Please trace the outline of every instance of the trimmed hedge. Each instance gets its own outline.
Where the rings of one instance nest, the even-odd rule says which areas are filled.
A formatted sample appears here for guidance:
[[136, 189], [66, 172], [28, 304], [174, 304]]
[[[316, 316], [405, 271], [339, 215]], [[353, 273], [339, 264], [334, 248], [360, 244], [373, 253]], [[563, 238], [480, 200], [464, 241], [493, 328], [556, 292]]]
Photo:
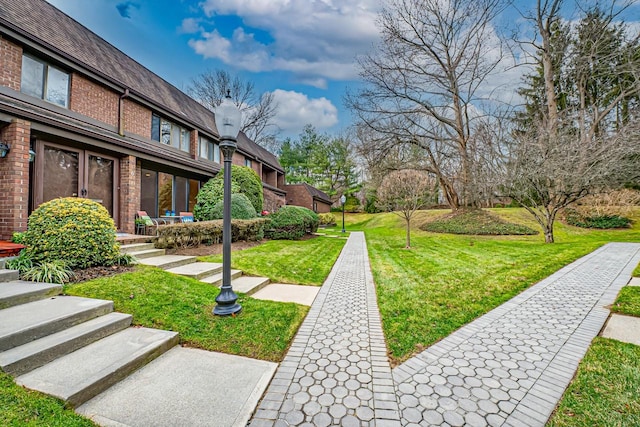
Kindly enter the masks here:
[[331, 226], [336, 225], [336, 216], [331, 213], [320, 213], [322, 214], [318, 214], [319, 220], [319, 225], [324, 226]]
[[[248, 198], [243, 193], [231, 194], [231, 215], [232, 219], [251, 219], [257, 217], [257, 213]], [[213, 207], [212, 211], [213, 219], [223, 219], [224, 202], [221, 200]]]
[[[156, 248], [193, 247], [203, 244], [216, 244], [222, 242], [223, 224], [222, 220], [214, 220], [189, 223], [182, 223], [163, 225], [157, 226], [157, 236], [154, 241]], [[257, 218], [246, 220], [235, 219], [231, 221], [232, 236], [232, 241], [258, 241], [264, 239], [264, 228], [269, 219], [263, 218]]]
[[112, 265], [117, 262], [119, 255], [119, 245], [116, 241], [116, 228], [113, 220], [107, 210], [100, 204], [89, 199], [70, 197], [54, 199], [40, 205], [31, 215], [28, 220], [28, 229], [25, 234], [24, 238], [26, 246], [25, 255], [35, 264], [60, 260], [65, 262], [67, 268], [85, 268], [93, 266]]
[[[232, 179], [231, 188], [232, 194], [240, 193], [245, 195], [249, 200], [256, 212], [261, 212], [263, 208], [264, 199], [261, 179], [254, 170], [248, 167], [232, 165]], [[214, 210], [217, 203], [221, 202], [223, 197], [223, 169], [215, 177], [211, 179], [201, 188], [196, 197], [197, 201], [193, 211], [195, 219], [199, 221], [206, 221], [216, 219]]]
[[319, 224], [319, 220], [318, 215], [311, 210], [303, 207], [295, 206], [283, 206], [281, 209], [269, 216], [270, 221], [265, 232], [265, 237], [276, 240], [280, 239], [289, 240], [294, 240], [302, 238], [306, 233], [310, 234], [317, 231]]
[[567, 224], [583, 228], [605, 229], [628, 228], [631, 226], [631, 219], [617, 215], [584, 216], [574, 209], [565, 209], [565, 220]]

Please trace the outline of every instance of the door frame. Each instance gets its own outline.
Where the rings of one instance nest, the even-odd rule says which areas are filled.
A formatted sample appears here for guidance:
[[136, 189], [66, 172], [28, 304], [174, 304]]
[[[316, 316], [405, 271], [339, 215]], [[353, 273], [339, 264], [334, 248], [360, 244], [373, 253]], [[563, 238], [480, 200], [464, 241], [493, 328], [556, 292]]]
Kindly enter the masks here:
[[113, 197], [113, 218], [117, 229], [120, 215], [119, 206], [119, 183], [120, 175], [119, 170], [120, 162], [119, 158], [90, 150], [78, 148], [71, 146], [38, 139], [35, 148], [36, 153], [34, 173], [33, 210], [43, 203], [44, 198], [43, 191], [44, 157], [44, 152], [45, 146], [67, 151], [78, 153], [78, 186], [75, 197], [86, 198], [81, 193], [82, 189], [87, 188], [88, 170], [88, 158], [90, 155], [112, 160], [114, 165], [113, 174], [113, 187], [112, 191]]

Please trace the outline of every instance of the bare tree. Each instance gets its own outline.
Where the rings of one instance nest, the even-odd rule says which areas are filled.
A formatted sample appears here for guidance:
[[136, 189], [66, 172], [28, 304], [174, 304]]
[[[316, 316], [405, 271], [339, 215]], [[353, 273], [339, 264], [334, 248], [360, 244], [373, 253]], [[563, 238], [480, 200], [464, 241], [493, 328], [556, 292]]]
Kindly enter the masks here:
[[275, 126], [272, 121], [277, 111], [277, 105], [272, 93], [268, 92], [258, 95], [252, 82], [241, 80], [239, 76], [235, 76], [224, 70], [208, 70], [193, 79], [188, 92], [204, 106], [213, 111], [229, 93], [233, 101], [243, 113], [243, 123], [241, 129], [250, 139], [266, 148], [273, 148]]
[[476, 123], [482, 114], [473, 104], [480, 100], [479, 88], [495, 70], [502, 58], [501, 42], [490, 23], [502, 8], [502, 0], [391, 0], [378, 19], [383, 38], [375, 53], [359, 59], [361, 76], [368, 85], [356, 94], [347, 95], [347, 103], [361, 121], [382, 137], [370, 140], [372, 150], [384, 154], [388, 144], [397, 145], [412, 145], [419, 148], [423, 155], [425, 167], [436, 177], [449, 205], [454, 209], [473, 203], [473, 195], [469, 190], [471, 171], [470, 140], [476, 131]]
[[560, 30], [562, 0], [537, 0], [537, 10], [528, 17], [536, 26], [538, 37], [532, 43], [538, 51], [538, 73], [542, 75], [543, 95], [536, 99], [537, 110], [532, 112], [526, 127], [515, 134], [515, 144], [508, 158], [505, 194], [522, 204], [535, 218], [543, 229], [546, 243], [554, 242], [553, 228], [556, 215], [561, 209], [591, 194], [620, 188], [623, 184], [638, 179], [640, 167], [639, 159], [638, 128], [631, 120], [612, 119], [616, 111], [627, 110], [625, 116], [630, 117], [628, 109], [631, 100], [640, 96], [640, 45], [638, 39], [624, 37], [624, 26], [612, 22], [617, 13], [614, 0], [607, 11], [596, 9], [588, 11], [577, 27], [577, 33], [570, 38], [555, 36]]
[[386, 211], [390, 211], [398, 215], [404, 219], [406, 224], [406, 248], [411, 248], [410, 229], [410, 225], [411, 219], [414, 213], [425, 205], [434, 194], [436, 186], [435, 180], [426, 173], [422, 171], [406, 169], [392, 172], [385, 177], [377, 191], [377, 204], [380, 209]]
[[589, 195], [619, 188], [626, 183], [640, 178], [640, 146], [639, 142], [640, 131], [634, 123], [614, 134], [603, 138], [582, 139], [577, 138], [573, 130], [565, 127], [549, 130], [545, 126], [533, 127], [530, 132], [519, 135], [507, 168], [505, 193], [518, 202], [533, 216], [543, 229], [546, 243], [554, 243], [554, 221], [560, 210]]

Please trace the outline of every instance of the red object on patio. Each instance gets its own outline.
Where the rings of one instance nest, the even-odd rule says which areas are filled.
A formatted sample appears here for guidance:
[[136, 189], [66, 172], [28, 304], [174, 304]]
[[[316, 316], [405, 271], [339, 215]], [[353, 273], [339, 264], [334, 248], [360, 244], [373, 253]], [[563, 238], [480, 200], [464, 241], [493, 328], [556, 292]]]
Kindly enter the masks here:
[[21, 250], [25, 248], [25, 245], [13, 243], [9, 241], [0, 241], [0, 257], [6, 257], [15, 256], [19, 254]]

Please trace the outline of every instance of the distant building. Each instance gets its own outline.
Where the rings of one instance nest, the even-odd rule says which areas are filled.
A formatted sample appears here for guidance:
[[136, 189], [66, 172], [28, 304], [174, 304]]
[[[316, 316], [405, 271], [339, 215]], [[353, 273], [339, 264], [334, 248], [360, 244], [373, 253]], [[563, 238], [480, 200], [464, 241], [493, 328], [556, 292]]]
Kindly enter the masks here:
[[286, 192], [286, 199], [288, 205], [302, 206], [312, 210], [317, 213], [325, 213], [330, 212], [332, 202], [329, 196], [325, 193], [306, 183], [300, 184], [285, 185], [284, 188]]
[[[0, 0], [0, 141], [11, 146], [8, 154], [0, 160], [0, 238], [8, 239], [12, 232], [26, 229], [28, 215], [41, 203], [59, 197], [85, 197], [101, 202], [111, 214], [119, 230], [134, 233], [134, 216], [138, 210], [146, 210], [152, 217], [167, 210], [192, 211], [199, 187], [221, 169], [221, 158], [213, 113], [185, 94], [44, 0]], [[253, 168], [264, 182], [265, 199], [274, 204], [284, 204], [284, 171], [276, 157], [241, 134], [232, 163]]]

